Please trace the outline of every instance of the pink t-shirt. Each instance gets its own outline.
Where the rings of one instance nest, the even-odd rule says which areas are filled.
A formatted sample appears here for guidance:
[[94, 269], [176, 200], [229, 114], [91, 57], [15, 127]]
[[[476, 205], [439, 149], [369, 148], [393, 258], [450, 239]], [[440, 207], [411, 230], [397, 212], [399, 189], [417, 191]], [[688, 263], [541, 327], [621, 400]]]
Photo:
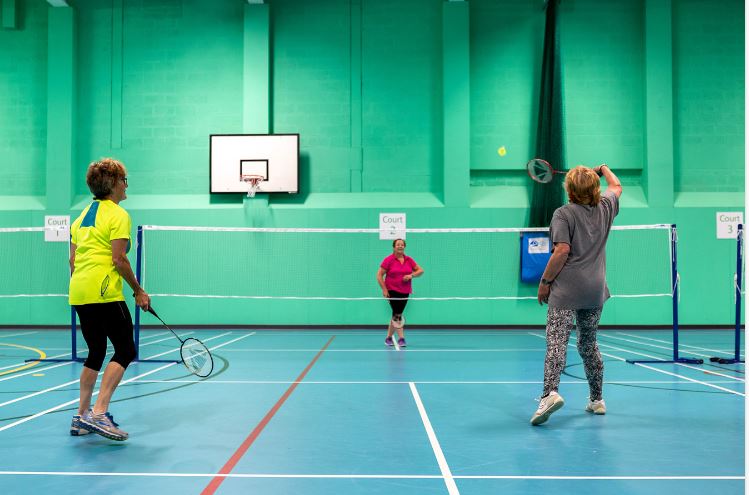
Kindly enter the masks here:
[[404, 259], [402, 264], [392, 253], [384, 259], [380, 266], [385, 272], [385, 285], [387, 289], [407, 294], [412, 294], [412, 285], [410, 280], [405, 282], [403, 280], [403, 276], [412, 274], [417, 265], [415, 261], [408, 256], [404, 255]]

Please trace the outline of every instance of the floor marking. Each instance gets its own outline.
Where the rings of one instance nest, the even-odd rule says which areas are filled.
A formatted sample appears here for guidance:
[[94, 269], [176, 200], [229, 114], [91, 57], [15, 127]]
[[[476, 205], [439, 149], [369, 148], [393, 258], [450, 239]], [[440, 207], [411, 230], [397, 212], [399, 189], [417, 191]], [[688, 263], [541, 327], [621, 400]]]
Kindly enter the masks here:
[[207, 495], [215, 493], [221, 484], [257, 438], [276, 413], [304, 378], [326, 349], [328, 348], [335, 338], [333, 335], [300, 374], [294, 382], [279, 399], [237, 449], [221, 469], [212, 479], [200, 494]]
[[37, 333], [39, 333], [39, 331], [31, 331], [29, 332], [24, 332], [12, 334], [8, 334], [8, 335], [0, 333], [0, 334], [3, 338], [19, 336], [25, 336]]
[[[502, 475], [453, 475], [451, 479], [492, 480], [586, 480], [636, 481], [641, 480], [668, 481], [703, 480], [712, 481], [733, 480], [738, 481], [745, 480], [746, 476], [601, 476], [586, 476]], [[432, 475], [344, 474], [274, 474], [252, 473], [228, 473], [221, 476], [226, 478], [283, 479], [445, 479], [439, 475]], [[217, 476], [213, 473], [171, 473], [149, 472], [86, 472], [74, 471], [70, 472], [58, 471], [0, 471], [0, 476], [78, 476], [101, 477], [107, 476], [118, 477], [154, 477], [177, 478], [193, 477], [198, 478], [211, 478]]]
[[[716, 353], [725, 354], [731, 356], [735, 355], [735, 350], [720, 350], [707, 348], [691, 345], [680, 343], [680, 348], [690, 348]], [[630, 334], [623, 332], [616, 332], [619, 334], [639, 338], [646, 340], [651, 340], [657, 342], [668, 344], [673, 343], [668, 341]]]
[[[664, 374], [680, 378], [687, 381], [703, 385], [737, 395], [745, 397], [745, 394], [707, 382], [694, 379], [681, 375], [663, 370], [640, 363], [632, 363], [636, 366], [644, 368]], [[609, 348], [627, 353], [648, 357], [654, 357], [648, 355], [598, 342], [599, 346]], [[601, 352], [602, 355], [625, 362], [627, 359], [611, 354]], [[540, 338], [545, 339], [545, 336], [528, 332], [528, 334]], [[573, 335], [569, 338], [577, 340]], [[567, 347], [572, 347], [570, 343]], [[695, 369], [701, 370], [699, 367]]]
[[[0, 432], [14, 427], [60, 409], [79, 402], [79, 397], [48, 409], [6, 425], [0, 428]], [[136, 381], [140, 378], [145, 377], [180, 363], [172, 362], [154, 369], [150, 371], [122, 381], [120, 385]], [[210, 348], [212, 350], [219, 348], [250, 336], [255, 334], [253, 333], [245, 335]], [[155, 358], [170, 352], [174, 352], [174, 349], [149, 357]], [[227, 333], [214, 337], [205, 340], [205, 342], [232, 333], [227, 331]], [[24, 399], [20, 398], [7, 402], [9, 403]], [[92, 397], [98, 395], [98, 390], [92, 394]], [[79, 382], [76, 380], [67, 384]], [[37, 393], [30, 395], [33, 396], [39, 394]], [[66, 365], [71, 363], [62, 363]]]
[[447, 488], [450, 495], [459, 495], [459, 491], [456, 485], [449, 467], [445, 458], [438, 440], [429, 419], [422, 401], [414, 383], [409, 381], [409, 386], [412, 393], [431, 445]]
[[[631, 340], [609, 336], [606, 337], [609, 338], [626, 341], [627, 342], [643, 345], [661, 348], [671, 351], [673, 349], [661, 346], [654, 346], [656, 345]], [[730, 379], [738, 381], [745, 382], [745, 379], [737, 376], [724, 374], [718, 372], [712, 371], [710, 373]], [[701, 371], [706, 371], [702, 368], [684, 363], [673, 363], [673, 364], [684, 367]], [[709, 357], [708, 355], [696, 353], [692, 352], [691, 354], [702, 357]], [[646, 356], [645, 353], [641, 355]], [[652, 355], [647, 357], [653, 357]], [[654, 358], [658, 359], [657, 357]]]
[[[500, 349], [444, 349], [414, 348], [410, 347], [408, 352], [545, 352], [545, 348], [532, 348], [510, 349], [506, 348]], [[231, 349], [223, 352], [314, 352], [318, 349], [292, 348], [294, 349], [274, 348], [241, 348], [239, 349]], [[330, 349], [326, 352], [332, 353], [339, 352], [390, 352], [389, 348], [373, 348], [371, 349]]]
[[[139, 383], [144, 384], [152, 383], [156, 384], [193, 383], [204, 385], [264, 385], [291, 384], [296, 382], [288, 380], [209, 380], [197, 382], [193, 380], [140, 380]], [[533, 385], [544, 384], [543, 380], [529, 381], [413, 381], [418, 385]], [[412, 383], [408, 381], [318, 381], [306, 380], [302, 385], [399, 385]], [[604, 380], [603, 384], [621, 384], [625, 385], [636, 384], [655, 384], [670, 385], [684, 383], [691, 383], [687, 380], [638, 380], [634, 381], [624, 380]], [[562, 380], [560, 383], [568, 385], [587, 385], [587, 381], [582, 379], [571, 381]], [[727, 380], [715, 380], [708, 383], [716, 383], [731, 384], [735, 382]]]
[[[0, 346], [4, 346], [18, 348], [31, 351], [39, 354], [39, 359], [46, 359], [46, 353], [39, 349], [31, 347], [21, 345], [5, 343], [0, 343]], [[32, 361], [12, 369], [0, 372], [0, 376], [13, 373], [27, 369], [36, 366], [41, 363], [38, 361]]]

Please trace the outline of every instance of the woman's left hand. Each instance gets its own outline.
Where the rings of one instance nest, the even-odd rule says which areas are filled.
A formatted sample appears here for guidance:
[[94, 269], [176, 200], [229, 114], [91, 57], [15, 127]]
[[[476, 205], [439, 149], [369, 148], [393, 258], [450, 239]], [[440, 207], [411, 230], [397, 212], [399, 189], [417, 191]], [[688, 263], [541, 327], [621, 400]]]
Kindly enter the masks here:
[[413, 277], [412, 275], [406, 275], [403, 277], [403, 281], [406, 282], [411, 281]]
[[538, 291], [537, 296], [539, 304], [543, 306], [543, 303], [548, 303], [549, 293], [550, 295], [550, 285], [545, 284], [543, 283], [539, 283]]

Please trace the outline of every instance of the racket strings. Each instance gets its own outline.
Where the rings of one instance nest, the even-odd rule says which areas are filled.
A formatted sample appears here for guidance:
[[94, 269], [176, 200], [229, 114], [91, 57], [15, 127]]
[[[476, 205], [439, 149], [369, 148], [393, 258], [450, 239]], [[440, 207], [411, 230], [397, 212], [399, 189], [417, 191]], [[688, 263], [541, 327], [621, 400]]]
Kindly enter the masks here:
[[212, 370], [213, 366], [213, 361], [210, 352], [204, 344], [196, 339], [190, 339], [185, 340], [181, 348], [181, 357], [186, 367], [193, 373], [199, 376], [208, 376]]

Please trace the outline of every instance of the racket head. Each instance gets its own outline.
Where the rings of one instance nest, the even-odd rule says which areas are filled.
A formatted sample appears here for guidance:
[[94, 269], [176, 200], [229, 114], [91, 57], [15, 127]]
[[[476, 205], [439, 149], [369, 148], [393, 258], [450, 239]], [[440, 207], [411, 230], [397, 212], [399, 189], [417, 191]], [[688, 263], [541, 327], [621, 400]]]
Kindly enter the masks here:
[[214, 365], [212, 356], [209, 350], [200, 340], [193, 338], [187, 338], [182, 343], [180, 349], [180, 355], [185, 366], [189, 371], [199, 377], [203, 378], [207, 377], [212, 373]]
[[554, 173], [554, 170], [548, 162], [542, 159], [534, 158], [527, 163], [527, 172], [531, 179], [540, 183], [548, 183], [552, 181]]

